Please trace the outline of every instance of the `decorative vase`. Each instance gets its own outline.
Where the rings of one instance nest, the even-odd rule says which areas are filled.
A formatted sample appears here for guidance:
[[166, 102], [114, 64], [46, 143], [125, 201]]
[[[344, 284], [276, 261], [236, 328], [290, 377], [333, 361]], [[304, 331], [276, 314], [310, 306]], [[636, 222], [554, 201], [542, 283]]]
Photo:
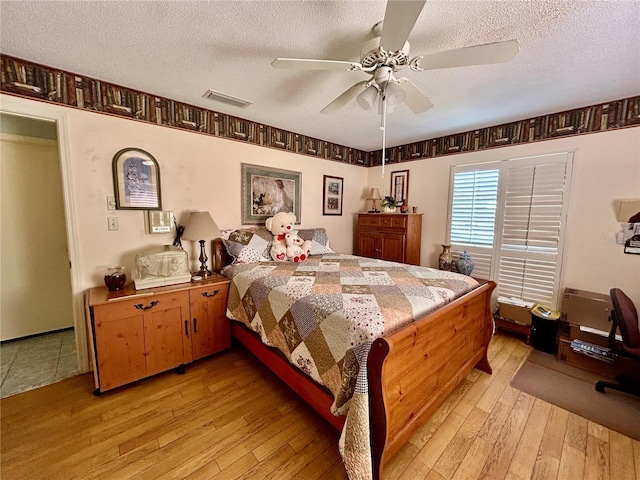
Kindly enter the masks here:
[[123, 266], [115, 266], [113, 267], [107, 267], [107, 271], [104, 277], [104, 281], [109, 291], [117, 291], [123, 289], [126, 281], [126, 275]]
[[458, 272], [468, 276], [472, 271], [474, 267], [474, 264], [469, 253], [465, 250], [460, 256], [457, 263]]
[[403, 213], [407, 213], [408, 211], [408, 206], [405, 202], [400, 208], [400, 212]]
[[394, 213], [396, 212], [396, 208], [395, 206], [391, 207], [392, 206], [382, 206], [382, 209], [383, 213]]
[[451, 245], [446, 244], [442, 244], [443, 250], [439, 257], [439, 269], [442, 270], [450, 271], [453, 259], [452, 255], [450, 251]]

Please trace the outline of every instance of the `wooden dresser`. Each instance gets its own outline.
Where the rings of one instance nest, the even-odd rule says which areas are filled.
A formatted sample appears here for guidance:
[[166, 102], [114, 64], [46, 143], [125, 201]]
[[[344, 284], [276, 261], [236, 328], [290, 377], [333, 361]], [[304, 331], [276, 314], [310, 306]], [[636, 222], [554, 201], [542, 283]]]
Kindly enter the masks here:
[[231, 342], [229, 321], [226, 317], [226, 311], [229, 280], [221, 275], [215, 274], [205, 280], [135, 291], [133, 284], [128, 284], [123, 291], [109, 292], [105, 286], [88, 289], [86, 297], [87, 323], [94, 368], [95, 394], [174, 368], [183, 369], [184, 365], [197, 359], [229, 348]]
[[356, 235], [356, 255], [417, 265], [420, 265], [422, 214], [401, 214], [363, 213], [358, 215]]

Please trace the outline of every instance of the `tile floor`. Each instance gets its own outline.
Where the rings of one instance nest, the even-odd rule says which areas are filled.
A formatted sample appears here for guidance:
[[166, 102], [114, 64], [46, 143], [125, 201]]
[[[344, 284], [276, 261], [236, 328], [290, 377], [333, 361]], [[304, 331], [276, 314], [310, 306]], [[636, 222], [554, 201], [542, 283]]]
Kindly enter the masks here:
[[0, 381], [0, 399], [19, 393], [56, 382], [78, 374], [75, 340], [75, 334], [73, 329], [61, 331], [0, 344]]

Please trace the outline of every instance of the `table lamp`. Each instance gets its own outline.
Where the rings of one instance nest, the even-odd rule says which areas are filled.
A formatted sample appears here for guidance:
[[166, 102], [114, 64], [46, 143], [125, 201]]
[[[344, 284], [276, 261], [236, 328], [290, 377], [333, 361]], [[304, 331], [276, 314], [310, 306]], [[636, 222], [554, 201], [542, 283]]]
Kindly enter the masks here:
[[199, 241], [201, 250], [199, 259], [201, 263], [200, 270], [195, 274], [204, 277], [212, 276], [212, 272], [207, 267], [207, 262], [208, 258], [205, 252], [205, 239], [219, 238], [221, 233], [218, 227], [212, 218], [208, 211], [200, 211], [191, 213], [182, 238], [192, 241]]
[[377, 200], [381, 200], [382, 198], [381, 196], [378, 188], [371, 188], [368, 199], [366, 200], [372, 200], [372, 209], [367, 213], [379, 213], [379, 209], [378, 211], [376, 205]]

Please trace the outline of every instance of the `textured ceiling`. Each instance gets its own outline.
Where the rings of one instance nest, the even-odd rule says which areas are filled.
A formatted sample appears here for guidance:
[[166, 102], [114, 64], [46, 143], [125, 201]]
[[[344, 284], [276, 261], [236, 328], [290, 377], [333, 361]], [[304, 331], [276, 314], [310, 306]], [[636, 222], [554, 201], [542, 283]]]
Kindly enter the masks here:
[[[366, 151], [381, 148], [380, 117], [374, 112], [366, 112], [352, 102], [335, 115], [320, 114], [323, 108], [353, 84], [370, 76], [362, 72], [273, 70], [271, 63], [275, 57], [288, 57], [359, 61], [360, 48], [372, 37], [372, 26], [384, 17], [385, 1], [63, 1], [49, 2], [1, 0], [0, 5], [0, 48], [3, 53], [166, 97]], [[402, 104], [387, 119], [387, 146], [392, 146], [632, 96], [640, 95], [640, 1], [605, 1], [567, 0], [549, 1], [427, 1], [409, 38], [412, 56], [497, 41], [519, 39], [521, 52], [509, 63], [417, 72], [402, 70], [435, 106], [418, 116]], [[252, 101], [252, 105], [244, 109], [201, 98], [207, 88]]]

